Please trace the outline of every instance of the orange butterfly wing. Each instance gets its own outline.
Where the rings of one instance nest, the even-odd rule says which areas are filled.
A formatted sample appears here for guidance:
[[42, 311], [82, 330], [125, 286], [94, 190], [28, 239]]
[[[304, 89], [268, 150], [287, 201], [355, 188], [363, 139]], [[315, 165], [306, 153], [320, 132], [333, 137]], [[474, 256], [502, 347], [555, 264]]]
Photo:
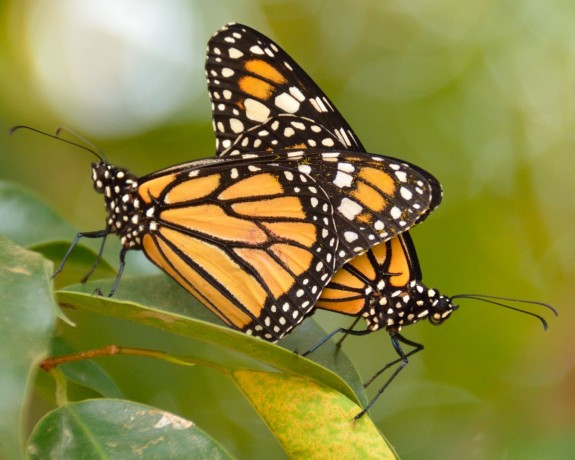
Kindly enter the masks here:
[[331, 204], [321, 188], [306, 176], [289, 167], [266, 164], [261, 168], [239, 163], [232, 166], [167, 170], [142, 179], [138, 189], [139, 197], [148, 207], [145, 213], [154, 220], [142, 239], [142, 248], [147, 256], [230, 326], [275, 341], [302, 320], [333, 273], [337, 240], [331, 216]]

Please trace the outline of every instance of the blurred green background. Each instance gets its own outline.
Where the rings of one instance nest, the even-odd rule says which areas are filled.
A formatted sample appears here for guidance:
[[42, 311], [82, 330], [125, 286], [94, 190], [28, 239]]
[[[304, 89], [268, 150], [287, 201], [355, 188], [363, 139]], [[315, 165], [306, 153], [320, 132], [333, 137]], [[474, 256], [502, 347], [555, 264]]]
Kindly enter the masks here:
[[[61, 124], [76, 130], [102, 149], [114, 164], [124, 166], [141, 175], [177, 163], [214, 154], [214, 144], [203, 66], [206, 41], [225, 22], [235, 21], [247, 24], [276, 40], [315, 80], [345, 116], [369, 151], [408, 159], [435, 174], [444, 185], [444, 204], [413, 232], [426, 282], [446, 294], [479, 293], [543, 300], [558, 307], [560, 318], [551, 318], [547, 334], [533, 318], [469, 300], [439, 329], [423, 323], [404, 329], [405, 336], [426, 345], [373, 409], [371, 416], [404, 459], [566, 459], [575, 457], [575, 315], [573, 305], [575, 265], [575, 180], [575, 1], [549, 0], [545, 2], [418, 0], [300, 1], [188, 1], [4, 0], [0, 5], [0, 177], [26, 185], [40, 195], [77, 228], [87, 231], [103, 228], [103, 199], [94, 193], [89, 176], [90, 157], [86, 152], [29, 132], [6, 135], [10, 126], [25, 124], [51, 132]], [[384, 332], [364, 338], [350, 338], [344, 347], [366, 378], [395, 356]], [[346, 318], [327, 313], [316, 315], [326, 330], [349, 324]], [[158, 406], [178, 398], [157, 375]], [[203, 387], [227, 395], [229, 384], [210, 374]], [[156, 270], [135, 254], [129, 259], [130, 270]], [[249, 439], [255, 421], [237, 420]], [[186, 416], [201, 425], [204, 414], [193, 413], [193, 403]], [[94, 335], [94, 344], [104, 345], [118, 338]], [[224, 397], [215, 412], [236, 410]]]

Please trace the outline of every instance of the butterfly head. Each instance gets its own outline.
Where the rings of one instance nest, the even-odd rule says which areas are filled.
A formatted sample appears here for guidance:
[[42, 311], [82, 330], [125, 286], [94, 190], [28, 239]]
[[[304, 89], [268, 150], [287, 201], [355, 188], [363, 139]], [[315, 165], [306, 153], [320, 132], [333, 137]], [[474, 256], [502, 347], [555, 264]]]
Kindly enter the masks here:
[[125, 169], [114, 166], [104, 161], [92, 163], [92, 177], [94, 188], [98, 193], [103, 193], [108, 198], [122, 193], [122, 191], [129, 190], [133, 190], [137, 188], [137, 178]]
[[459, 306], [452, 303], [452, 298], [439, 294], [437, 291], [432, 289], [431, 291], [437, 293], [436, 299], [431, 302], [431, 308], [430, 313], [428, 316], [429, 321], [434, 325], [441, 325], [446, 319], [450, 317], [451, 313], [459, 308]]
[[[433, 325], [438, 325], [444, 322], [458, 306], [453, 304], [450, 298], [441, 294], [435, 289], [428, 288], [419, 280], [413, 280], [402, 289], [391, 291], [387, 294], [378, 296], [372, 296], [372, 304], [364, 315], [368, 323], [368, 329], [375, 330], [384, 327], [390, 331], [399, 331], [404, 326], [410, 325], [427, 318]], [[378, 292], [385, 292], [385, 289]]]
[[[557, 315], [557, 311], [549, 304], [530, 300], [475, 294], [460, 294], [449, 297], [441, 294], [435, 289], [429, 289], [419, 281], [413, 280], [404, 289], [393, 292], [387, 296], [382, 296], [379, 300], [380, 307], [378, 311], [379, 323], [385, 322], [387, 331], [399, 331], [404, 326], [416, 323], [421, 319], [427, 318], [432, 325], [441, 325], [460, 306], [453, 303], [457, 299], [472, 299], [492, 304], [532, 316], [540, 320], [544, 328], [547, 329], [547, 322], [541, 315], [501, 302], [504, 301], [545, 307]], [[371, 329], [375, 330], [371, 325]]]

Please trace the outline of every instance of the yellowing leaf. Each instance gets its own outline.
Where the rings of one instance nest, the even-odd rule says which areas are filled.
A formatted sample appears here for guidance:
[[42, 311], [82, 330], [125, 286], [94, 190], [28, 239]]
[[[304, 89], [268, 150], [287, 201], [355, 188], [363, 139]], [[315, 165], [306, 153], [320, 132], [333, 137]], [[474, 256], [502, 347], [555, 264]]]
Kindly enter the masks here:
[[234, 380], [269, 427], [291, 459], [396, 459], [396, 455], [368, 416], [353, 420], [362, 409], [343, 395], [331, 388], [304, 377], [291, 374], [248, 370], [239, 370], [232, 373]]

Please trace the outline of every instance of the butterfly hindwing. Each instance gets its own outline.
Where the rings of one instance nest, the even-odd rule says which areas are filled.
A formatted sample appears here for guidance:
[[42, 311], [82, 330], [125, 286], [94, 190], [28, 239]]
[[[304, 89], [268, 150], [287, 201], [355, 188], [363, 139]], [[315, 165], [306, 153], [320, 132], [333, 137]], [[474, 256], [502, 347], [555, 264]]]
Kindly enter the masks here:
[[402, 292], [411, 280], [421, 280], [421, 273], [414, 246], [409, 233], [405, 232], [400, 236], [375, 246], [365, 254], [352, 260], [337, 272], [323, 292], [316, 305], [317, 308], [335, 311], [339, 313], [356, 316], [364, 312], [368, 315], [375, 315], [368, 310], [377, 306], [385, 292]]
[[229, 148], [221, 152], [218, 156], [225, 157], [257, 152], [263, 153], [276, 149], [288, 149], [317, 148], [325, 144], [331, 144], [335, 150], [346, 150], [346, 146], [331, 132], [314, 120], [304, 117], [286, 114], [281, 114], [270, 118], [264, 122], [249, 129], [238, 135]]

